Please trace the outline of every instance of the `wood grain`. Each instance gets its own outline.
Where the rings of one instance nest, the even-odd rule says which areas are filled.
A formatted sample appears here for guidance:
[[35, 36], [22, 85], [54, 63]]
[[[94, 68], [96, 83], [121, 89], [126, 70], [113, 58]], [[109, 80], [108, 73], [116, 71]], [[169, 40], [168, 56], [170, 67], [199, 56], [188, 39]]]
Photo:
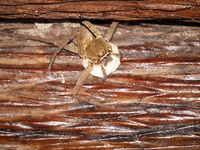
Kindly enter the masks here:
[[[111, 41], [119, 47], [122, 58], [120, 67], [104, 81], [96, 77], [90, 76], [76, 97], [72, 97], [72, 90], [80, 74], [83, 69], [80, 58], [75, 54], [64, 51], [58, 56], [52, 70], [51, 74], [44, 75], [56, 46], [42, 42], [15, 37], [14, 34], [18, 34], [40, 38], [57, 43], [64, 41], [79, 24], [70, 22], [62, 22], [58, 23], [47, 24], [29, 23], [0, 23], [0, 50], [1, 48], [0, 58], [0, 149], [14, 149], [18, 148], [27, 149], [123, 149], [167, 149], [171, 148], [176, 149], [200, 149], [200, 58], [200, 30], [199, 26], [174, 25], [154, 24], [150, 23], [132, 24], [126, 24], [120, 23]], [[102, 34], [105, 34], [110, 24], [105, 22], [96, 26]]]
[[135, 1], [103, 0], [99, 1], [93, 0], [86, 1], [72, 0], [52, 0], [48, 1], [40, 0], [35, 1], [21, 0], [0, 0], [0, 18], [16, 19], [17, 18], [25, 18], [48, 19], [99, 19], [104, 20], [104, 19], [127, 20], [143, 20], [166, 19], [191, 20], [199, 22], [200, 14], [200, 0], [192, 0], [188, 1], [182, 0], [164, 0], [166, 1], [160, 0], [151, 0]]

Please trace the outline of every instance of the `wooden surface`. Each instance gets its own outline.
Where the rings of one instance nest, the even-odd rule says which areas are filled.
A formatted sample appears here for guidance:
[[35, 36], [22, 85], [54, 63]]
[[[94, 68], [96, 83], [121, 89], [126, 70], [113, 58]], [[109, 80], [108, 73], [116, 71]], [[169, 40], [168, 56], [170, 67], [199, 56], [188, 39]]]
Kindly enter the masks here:
[[[51, 0], [47, 1], [41, 0], [34, 1], [22, 0], [0, 0], [0, 130], [0, 149], [80, 149], [85, 150], [92, 149], [117, 149], [121, 150], [144, 149], [166, 150], [173, 149], [196, 150], [200, 149], [200, 26], [199, 22], [200, 16], [200, 0], [194, 0], [175, 0], [158, 1], [154, 0], [134, 1], [104, 1]], [[119, 20], [119, 25], [111, 41], [118, 46], [122, 56], [121, 63], [118, 69], [104, 80], [90, 75], [77, 97], [72, 97], [72, 90], [79, 76], [84, 69], [80, 58], [75, 54], [63, 50], [58, 56], [50, 74], [44, 75], [56, 46], [68, 39], [73, 29], [80, 26], [81, 20], [91, 20], [104, 35], [113, 20]], [[30, 37], [45, 39], [48, 43], [31, 40]], [[14, 34], [24, 35], [28, 38], [16, 38]]]
[[[69, 37], [71, 31], [80, 24], [72, 22], [60, 22], [49, 24], [27, 23], [0, 23], [0, 51], [0, 149], [14, 149], [18, 148], [27, 149], [121, 149], [172, 149], [200, 149], [200, 37], [200, 28], [198, 24], [170, 24], [172, 25], [143, 22], [131, 23], [126, 23], [120, 22], [112, 40], [119, 48], [122, 58], [120, 67], [104, 81], [96, 77], [90, 76], [84, 85], [77, 97], [72, 97], [72, 90], [79, 76], [83, 69], [80, 58], [75, 54], [63, 51], [57, 58], [50, 75], [43, 75], [56, 48], [56, 45], [15, 37], [14, 38], [13, 33], [43, 38], [53, 41], [61, 42]], [[104, 34], [107, 30], [111, 22], [104, 21], [95, 25]]]
[[6, 18], [10, 19], [23, 18], [50, 19], [70, 19], [74, 18], [79, 19], [99, 19], [104, 20], [104, 19], [127, 20], [139, 20], [143, 19], [147, 20], [158, 19], [175, 19], [182, 20], [199, 21], [200, 17], [200, 0], [192, 0], [188, 1], [184, 0], [141, 0], [143, 1], [137, 0], [133, 1], [103, 0], [99, 1], [93, 0], [86, 1], [72, 0], [47, 0], [49, 1], [41, 0], [34, 1], [24, 0], [0, 0], [0, 18]]

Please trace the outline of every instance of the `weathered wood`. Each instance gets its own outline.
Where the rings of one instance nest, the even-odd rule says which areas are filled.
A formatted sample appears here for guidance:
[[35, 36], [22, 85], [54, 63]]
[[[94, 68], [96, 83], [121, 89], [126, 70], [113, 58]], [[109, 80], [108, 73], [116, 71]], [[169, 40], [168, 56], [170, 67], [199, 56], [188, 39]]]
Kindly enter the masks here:
[[52, 0], [48, 1], [40, 0], [35, 1], [21, 0], [0, 0], [0, 18], [16, 19], [17, 18], [26, 18], [49, 19], [69, 19], [73, 18], [80, 19], [99, 19], [104, 20], [104, 19], [127, 20], [138, 20], [143, 19], [147, 20], [158, 19], [171, 19], [188, 20], [199, 21], [200, 17], [200, 1], [198, 0], [189, 1], [181, 0], [155, 0], [133, 1], [121, 1], [115, 0], [111, 1], [107, 0], [98, 1], [94, 0], [87, 1], [69, 0]]
[[[68, 149], [102, 149], [131, 148], [146, 149], [150, 148], [157, 149], [168, 149], [169, 147], [175, 149], [200, 149], [200, 98], [200, 28], [196, 26], [170, 25], [147, 24], [131, 25], [126, 25], [120, 24], [112, 40], [112, 42], [118, 46], [122, 55], [121, 64], [117, 71], [112, 74], [104, 81], [96, 77], [90, 76], [76, 98], [72, 96], [72, 90], [83, 68], [79, 57], [72, 53], [66, 52], [60, 53], [52, 69], [52, 74], [44, 76], [44, 73], [52, 56], [52, 52], [57, 48], [54, 45], [21, 38], [17, 38], [11, 35], [14, 33], [44, 38], [50, 41], [54, 41], [61, 42], [69, 37], [72, 30], [80, 24], [75, 23], [65, 22], [66, 23], [43, 24], [0, 23], [0, 50], [1, 48], [0, 60], [0, 149], [14, 149], [18, 148], [27, 149], [59, 149], [63, 148]], [[102, 24], [96, 27], [103, 33], [107, 31], [109, 24]]]

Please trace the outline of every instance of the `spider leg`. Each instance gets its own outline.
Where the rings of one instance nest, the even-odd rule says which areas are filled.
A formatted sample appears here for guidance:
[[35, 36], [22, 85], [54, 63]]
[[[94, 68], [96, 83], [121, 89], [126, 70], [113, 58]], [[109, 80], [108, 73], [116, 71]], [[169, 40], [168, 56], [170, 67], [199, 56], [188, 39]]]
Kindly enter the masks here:
[[102, 61], [102, 63], [104, 66], [108, 66], [106, 65], [114, 59], [109, 55], [110, 56], [106, 56], [108, 57]]
[[108, 43], [111, 39], [117, 27], [118, 23], [119, 22], [113, 22], [107, 32], [105, 38], [105, 39]]
[[[15, 37], [17, 38], [21, 38], [29, 40], [37, 41], [47, 43], [52, 44], [59, 47], [58, 48], [54, 53], [54, 55], [50, 62], [49, 66], [48, 67], [48, 72], [50, 72], [50, 70], [54, 62], [56, 57], [61, 50], [64, 49], [70, 51], [74, 53], [78, 53], [78, 49], [77, 48], [73, 46], [67, 45], [75, 36], [77, 34], [72, 34], [72, 35], [69, 40], [68, 40], [63, 43], [59, 46], [59, 43], [60, 43], [60, 42], [49, 39], [47, 39], [39, 37], [32, 36], [28, 35], [12, 34], [13, 35], [7, 35], [9, 36]], [[8, 34], [4, 34], [6, 35]]]
[[92, 25], [89, 21], [83, 21], [82, 23], [96, 36], [94, 37], [101, 38], [102, 38], [101, 34], [100, 33], [96, 28], [96, 27]]
[[82, 59], [85, 53], [84, 54], [84, 49], [83, 45], [84, 47], [82, 40], [83, 42], [83, 35], [82, 35], [80, 30], [82, 29], [78, 30], [76, 34], [76, 38], [78, 50], [78, 53]]
[[[3, 35], [15, 37], [17, 38], [21, 38], [23, 39], [37, 41], [49, 44], [54, 44], [52, 45], [59, 46], [60, 44], [60, 42], [59, 41], [55, 41], [52, 39], [47, 39], [39, 37], [27, 35], [15, 34], [10, 35], [12, 34], [5, 34]], [[78, 53], [78, 52], [77, 48], [72, 46], [66, 45], [66, 46], [62, 48], [69, 51], [70, 51], [74, 53]]]
[[117, 56], [115, 57], [121, 58], [121, 55], [118, 53], [109, 53], [112, 55]]
[[103, 74], [103, 80], [106, 79], [107, 73], [106, 75], [106, 71], [102, 64], [100, 62], [100, 66], [102, 70]]
[[27, 35], [25, 35], [13, 33], [14, 34], [3, 34], [6, 35], [18, 38], [22, 38], [23, 39], [37, 41], [47, 43], [57, 45], [53, 43], [55, 42], [52, 40], [39, 37]]
[[81, 74], [77, 82], [76, 83], [76, 84], [73, 90], [73, 95], [76, 95], [79, 91], [84, 82], [89, 75], [93, 68], [93, 66], [92, 65], [88, 65], [85, 69]]
[[78, 53], [77, 52], [76, 48], [75, 48], [71, 46], [67, 45], [75, 36], [77, 34], [72, 34], [69, 40], [66, 41], [61, 44], [54, 53], [54, 55], [49, 64], [48, 69], [47, 71], [50, 72], [50, 70], [56, 58], [56, 57], [65, 46], [66, 48], [66, 49], [72, 52]]

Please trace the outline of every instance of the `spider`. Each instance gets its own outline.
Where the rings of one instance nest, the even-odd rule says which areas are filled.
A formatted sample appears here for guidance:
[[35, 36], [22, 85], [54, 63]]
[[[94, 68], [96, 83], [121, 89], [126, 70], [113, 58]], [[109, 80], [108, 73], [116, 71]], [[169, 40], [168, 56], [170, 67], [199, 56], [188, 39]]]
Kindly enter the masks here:
[[[107, 75], [116, 70], [120, 63], [120, 54], [117, 47], [113, 44], [109, 42], [111, 39], [113, 35], [118, 24], [118, 22], [113, 22], [108, 30], [106, 35], [104, 39], [99, 31], [88, 21], [83, 21], [82, 24], [85, 25], [76, 30], [78, 31], [73, 32], [69, 40], [61, 44], [58, 48], [54, 53], [54, 55], [49, 64], [48, 71], [49, 72], [54, 62], [56, 57], [61, 50], [65, 47], [68, 50], [72, 52], [76, 53], [81, 57], [83, 61], [83, 65], [85, 68], [83, 72], [81, 74], [73, 90], [73, 95], [76, 95], [79, 91], [84, 82], [90, 74], [105, 79]], [[73, 46], [69, 45], [72, 41], [77, 46]]]

